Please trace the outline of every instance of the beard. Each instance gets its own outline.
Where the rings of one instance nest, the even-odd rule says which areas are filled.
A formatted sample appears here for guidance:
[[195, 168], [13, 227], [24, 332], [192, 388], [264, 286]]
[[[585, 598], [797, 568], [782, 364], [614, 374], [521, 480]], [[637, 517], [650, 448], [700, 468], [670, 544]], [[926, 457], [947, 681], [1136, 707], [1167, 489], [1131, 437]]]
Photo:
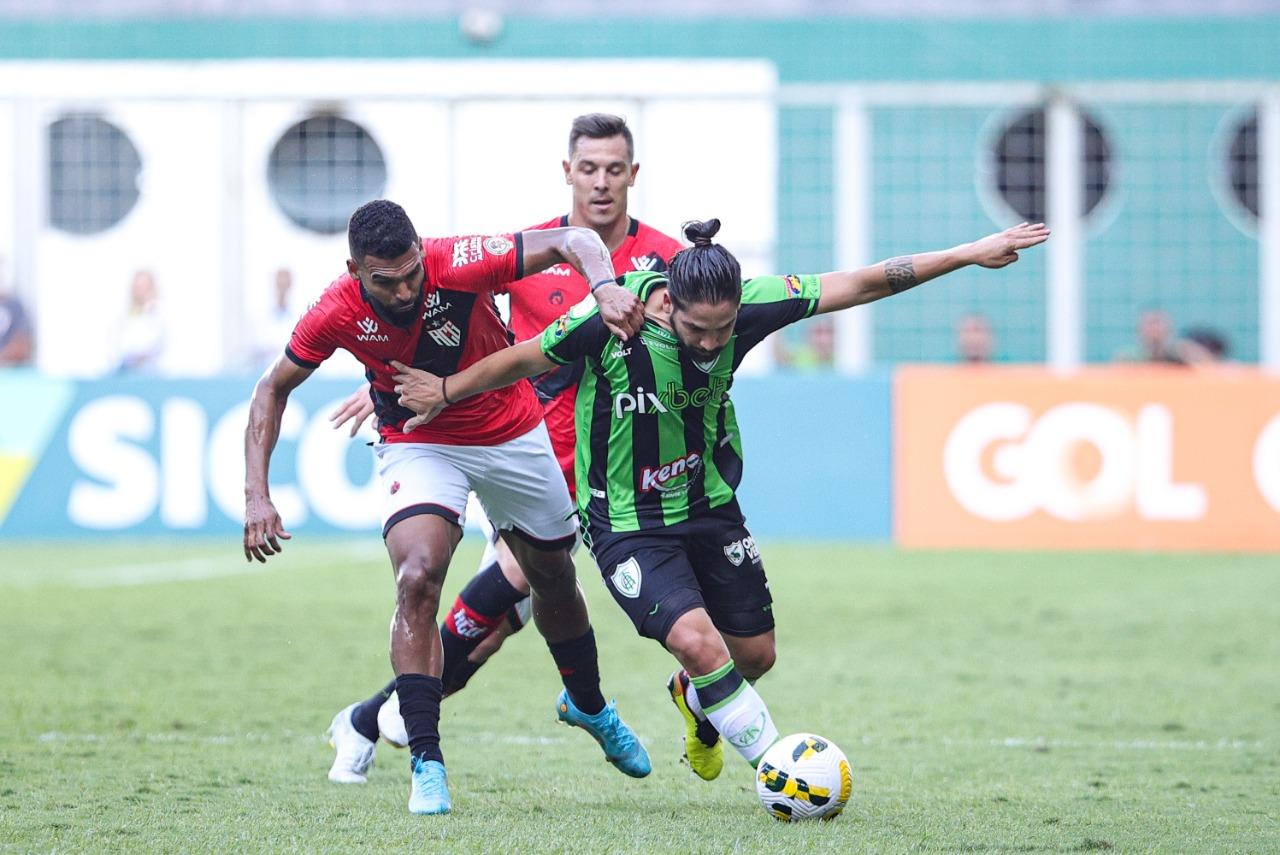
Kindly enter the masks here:
[[710, 372], [719, 358], [724, 349], [723, 347], [709, 351], [689, 346], [681, 342], [680, 347], [681, 355], [688, 358], [696, 367], [705, 372]]

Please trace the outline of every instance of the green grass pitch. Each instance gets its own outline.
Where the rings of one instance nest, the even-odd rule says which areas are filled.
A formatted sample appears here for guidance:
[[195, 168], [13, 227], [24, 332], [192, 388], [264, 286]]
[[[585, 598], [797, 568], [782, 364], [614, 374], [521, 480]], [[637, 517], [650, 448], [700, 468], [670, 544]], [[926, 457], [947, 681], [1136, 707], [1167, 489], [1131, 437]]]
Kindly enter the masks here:
[[[585, 561], [579, 562], [600, 642], [605, 689], [649, 746], [655, 772], [639, 782], [613, 771], [588, 735], [553, 723], [556, 673], [535, 630], [518, 635], [463, 693], [445, 703], [442, 726], [455, 812], [443, 818], [407, 815], [407, 755], [382, 744], [368, 786], [338, 786], [324, 778], [332, 756], [322, 734], [335, 710], [379, 687], [389, 676], [385, 650], [393, 582], [376, 536], [348, 541], [301, 538], [265, 570], [245, 566], [237, 542], [0, 546], [0, 851], [252, 851], [877, 852], [1280, 851], [1280, 566], [1274, 557], [904, 553], [884, 548], [772, 544], [763, 549], [777, 604], [779, 663], [758, 685], [782, 731], [811, 730], [835, 740], [851, 758], [856, 782], [850, 808], [833, 823], [783, 825], [758, 806], [749, 767], [732, 755], [720, 780], [704, 783], [679, 764], [679, 721], [663, 691], [673, 663], [657, 645], [637, 638]], [[475, 567], [477, 537], [467, 537], [446, 589], [449, 600]]]

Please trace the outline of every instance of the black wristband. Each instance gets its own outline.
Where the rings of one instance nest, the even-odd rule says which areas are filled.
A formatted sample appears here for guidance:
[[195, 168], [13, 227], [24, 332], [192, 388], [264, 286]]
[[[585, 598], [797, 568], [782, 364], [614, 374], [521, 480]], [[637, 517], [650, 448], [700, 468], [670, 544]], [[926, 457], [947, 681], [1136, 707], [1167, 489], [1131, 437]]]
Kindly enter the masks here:
[[590, 291], [593, 293], [599, 288], [607, 284], [616, 284], [616, 279], [604, 279], [590, 285]]
[[447, 383], [447, 376], [442, 376], [441, 381], [441, 389], [442, 397], [446, 405], [452, 405], [456, 402], [450, 400], [447, 394], [446, 381]]

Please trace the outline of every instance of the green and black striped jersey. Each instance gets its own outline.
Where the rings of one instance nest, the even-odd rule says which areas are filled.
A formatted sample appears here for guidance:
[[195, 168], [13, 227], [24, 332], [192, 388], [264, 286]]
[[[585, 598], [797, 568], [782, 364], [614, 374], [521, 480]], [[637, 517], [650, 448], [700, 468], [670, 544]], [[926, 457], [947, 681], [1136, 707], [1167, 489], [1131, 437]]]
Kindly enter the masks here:
[[[579, 509], [591, 526], [601, 531], [637, 531], [673, 525], [732, 501], [743, 471], [743, 451], [730, 394], [734, 372], [748, 351], [771, 333], [816, 311], [820, 288], [818, 275], [764, 276], [746, 281], [733, 336], [713, 364], [699, 364], [680, 348], [674, 333], [648, 320], [638, 335], [625, 343], [611, 336], [590, 296], [542, 332], [541, 348], [548, 358], [563, 365], [584, 358], [585, 368], [576, 399], [577, 450], [575, 472]], [[668, 282], [664, 272], [631, 272], [619, 281], [642, 300]]]

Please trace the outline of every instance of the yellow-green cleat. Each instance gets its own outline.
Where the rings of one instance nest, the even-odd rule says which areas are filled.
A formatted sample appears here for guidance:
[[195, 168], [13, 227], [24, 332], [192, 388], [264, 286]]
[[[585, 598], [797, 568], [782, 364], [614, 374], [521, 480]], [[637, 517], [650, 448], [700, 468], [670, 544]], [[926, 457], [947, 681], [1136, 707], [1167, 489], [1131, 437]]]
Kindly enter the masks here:
[[718, 777], [723, 767], [723, 740], [709, 721], [698, 718], [688, 706], [685, 693], [689, 687], [689, 678], [684, 670], [674, 672], [668, 682], [669, 695], [684, 719], [686, 730], [684, 740], [685, 758], [695, 773], [705, 780], [712, 780]]

